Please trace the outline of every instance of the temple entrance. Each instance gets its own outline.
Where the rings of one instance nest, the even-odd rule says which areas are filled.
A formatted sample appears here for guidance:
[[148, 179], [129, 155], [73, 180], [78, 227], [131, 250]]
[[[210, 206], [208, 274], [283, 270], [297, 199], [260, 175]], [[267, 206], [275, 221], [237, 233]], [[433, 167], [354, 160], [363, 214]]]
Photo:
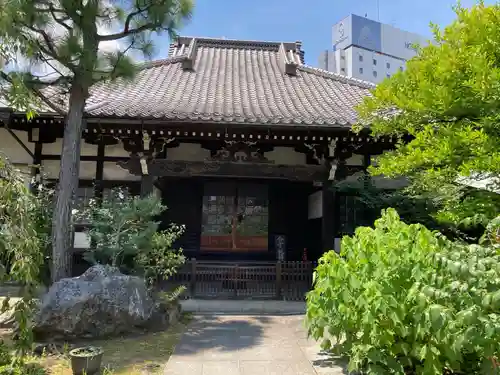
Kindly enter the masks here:
[[202, 212], [202, 218], [200, 252], [267, 252], [269, 248], [268, 244], [269, 230], [269, 211], [268, 188], [267, 184], [237, 182], [209, 182], [204, 185]]
[[162, 193], [163, 202], [168, 208], [161, 218], [162, 228], [166, 228], [171, 223], [186, 225], [185, 234], [179, 240], [177, 245], [183, 248], [186, 255], [201, 260], [226, 261], [301, 261], [304, 249], [309, 245], [308, 234], [308, 203], [307, 198], [313, 188], [310, 183], [285, 181], [249, 179], [210, 178], [202, 177], [179, 178], [162, 177], [157, 184]]

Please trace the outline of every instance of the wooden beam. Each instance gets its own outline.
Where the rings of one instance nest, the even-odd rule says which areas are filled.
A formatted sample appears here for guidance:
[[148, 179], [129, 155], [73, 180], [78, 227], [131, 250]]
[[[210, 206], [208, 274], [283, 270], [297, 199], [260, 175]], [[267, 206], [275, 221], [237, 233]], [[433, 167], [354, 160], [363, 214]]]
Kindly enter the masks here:
[[[97, 162], [101, 161], [106, 162], [114, 162], [125, 161], [129, 160], [129, 157], [109, 156], [100, 155], [94, 156], [87, 155], [83, 155], [80, 157], [80, 161], [92, 161]], [[60, 160], [60, 155], [56, 155], [50, 154], [51, 155], [44, 154], [46, 155], [41, 155], [41, 160]]]
[[[298, 181], [320, 181], [325, 179], [325, 167], [321, 165], [278, 165], [270, 163], [231, 162], [209, 161], [185, 161], [158, 159], [155, 159], [148, 162], [148, 173], [153, 176], [190, 177], [200, 176], [209, 177], [256, 178], [279, 179]], [[132, 158], [125, 162], [118, 162], [117, 164], [131, 173], [137, 175], [141, 175], [141, 166], [138, 158]]]

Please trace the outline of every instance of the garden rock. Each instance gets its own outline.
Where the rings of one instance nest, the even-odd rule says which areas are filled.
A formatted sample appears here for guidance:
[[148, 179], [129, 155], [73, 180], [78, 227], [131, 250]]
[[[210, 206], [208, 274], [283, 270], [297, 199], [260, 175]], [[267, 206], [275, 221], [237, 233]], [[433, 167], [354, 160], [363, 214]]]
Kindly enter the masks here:
[[90, 268], [82, 275], [78, 277], [62, 279], [51, 286], [47, 294], [42, 297], [40, 308], [35, 317], [34, 332], [40, 338], [51, 338], [102, 337], [124, 333], [132, 331], [136, 328], [147, 327], [155, 315], [156, 304], [151, 297], [143, 279], [135, 276], [124, 275], [116, 268], [108, 266], [97, 265]]

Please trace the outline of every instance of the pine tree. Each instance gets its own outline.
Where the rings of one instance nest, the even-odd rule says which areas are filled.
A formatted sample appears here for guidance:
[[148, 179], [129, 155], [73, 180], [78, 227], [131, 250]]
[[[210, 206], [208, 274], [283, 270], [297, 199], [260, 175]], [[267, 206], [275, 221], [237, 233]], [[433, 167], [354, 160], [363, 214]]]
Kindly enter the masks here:
[[[36, 69], [11, 71], [2, 70], [0, 76], [8, 85], [8, 91], [3, 84], [4, 94], [14, 107], [24, 107], [36, 100], [45, 104], [65, 117], [65, 125], [57, 199], [52, 229], [53, 259], [53, 282], [67, 276], [66, 253], [70, 246], [70, 230], [72, 203], [78, 183], [81, 139], [84, 125], [82, 119], [87, 98], [92, 85], [101, 81], [112, 81], [120, 77], [132, 79], [137, 68], [129, 53], [140, 50], [145, 56], [151, 56], [153, 52], [152, 34], [166, 32], [172, 36], [191, 15], [193, 4], [192, 0], [142, 0], [124, 1], [102, 0], [0, 0], [0, 38], [2, 42], [4, 55], [10, 55], [25, 60]], [[68, 98], [66, 107], [56, 102], [47, 93], [57, 93]], [[103, 50], [102, 45], [116, 44], [116, 50]], [[35, 73], [42, 64], [46, 68], [44, 73]], [[47, 75], [47, 66], [51, 74]]]

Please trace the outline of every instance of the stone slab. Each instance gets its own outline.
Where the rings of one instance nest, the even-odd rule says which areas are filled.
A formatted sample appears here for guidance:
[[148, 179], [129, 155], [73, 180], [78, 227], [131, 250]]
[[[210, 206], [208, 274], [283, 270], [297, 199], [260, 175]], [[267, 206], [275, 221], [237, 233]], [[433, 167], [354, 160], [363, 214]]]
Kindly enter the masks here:
[[264, 315], [288, 315], [305, 314], [306, 307], [305, 302], [289, 301], [280, 301], [270, 300], [266, 301], [244, 300], [210, 300], [190, 299], [181, 301], [183, 311], [199, 314], [238, 314], [249, 315], [253, 314]]
[[164, 375], [310, 375], [346, 375], [345, 363], [322, 353], [317, 343], [308, 339], [303, 322], [303, 315], [281, 316], [259, 315], [206, 315], [196, 315], [180, 341], [165, 368]]

